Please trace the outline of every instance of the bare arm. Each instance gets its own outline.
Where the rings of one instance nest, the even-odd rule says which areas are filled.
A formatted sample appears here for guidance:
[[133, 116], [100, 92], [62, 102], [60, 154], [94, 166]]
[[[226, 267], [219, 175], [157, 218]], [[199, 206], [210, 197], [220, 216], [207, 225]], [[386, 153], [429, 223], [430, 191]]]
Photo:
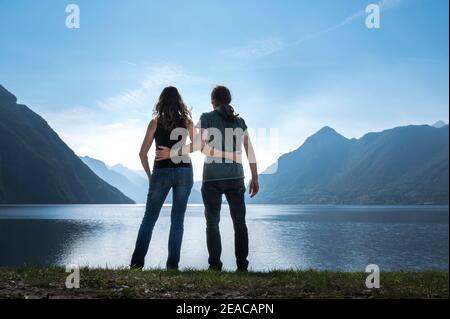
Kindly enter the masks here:
[[200, 144], [202, 153], [206, 155], [211, 157], [218, 158], [227, 159], [232, 161], [239, 162], [241, 161], [241, 156], [239, 152], [231, 152], [223, 151], [219, 149], [212, 147], [207, 143], [208, 138], [208, 134], [206, 129], [201, 129], [201, 142]]
[[258, 193], [259, 189], [258, 173], [257, 168], [257, 164], [256, 155], [250, 139], [250, 137], [247, 131], [246, 130], [244, 137], [243, 144], [244, 142], [244, 148], [248, 159], [252, 177], [251, 180], [249, 190], [250, 196], [253, 197]]
[[157, 122], [155, 119], [152, 119], [149, 124], [147, 129], [146, 134], [141, 147], [139, 154], [140, 159], [143, 167], [149, 179], [151, 176], [151, 172], [148, 159], [148, 153], [150, 149], [154, 139], [154, 135], [156, 130]]
[[200, 132], [194, 127], [192, 121], [188, 126], [188, 130], [190, 138], [192, 142], [177, 149], [170, 149], [166, 147], [159, 147], [156, 153], [156, 157], [157, 161], [168, 159], [172, 157], [187, 155], [194, 152], [201, 150], [203, 154], [213, 157], [219, 158], [223, 158], [228, 159], [234, 161], [240, 161], [241, 157], [239, 153], [227, 152], [222, 151], [215, 148], [211, 148], [206, 141], [208, 137], [207, 130], [202, 128]]
[[171, 149], [164, 146], [160, 146], [156, 151], [156, 160], [159, 161], [169, 159], [174, 157], [187, 155], [202, 149], [202, 141], [200, 135], [194, 127], [191, 121], [187, 126], [188, 131], [190, 139], [192, 142], [183, 146], [179, 148], [175, 148]]

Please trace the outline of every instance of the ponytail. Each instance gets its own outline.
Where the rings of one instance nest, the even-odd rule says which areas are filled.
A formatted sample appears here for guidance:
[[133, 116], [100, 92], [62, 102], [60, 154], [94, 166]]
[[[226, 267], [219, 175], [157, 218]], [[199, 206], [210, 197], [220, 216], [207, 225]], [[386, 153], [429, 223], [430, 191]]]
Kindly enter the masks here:
[[234, 108], [230, 104], [232, 99], [230, 90], [224, 86], [216, 86], [213, 90], [211, 94], [211, 99], [220, 106], [217, 108], [221, 116], [226, 120], [230, 122], [234, 122], [240, 114], [235, 114]]
[[235, 113], [234, 108], [230, 105], [223, 105], [218, 108], [219, 113], [225, 120], [229, 122], [233, 122], [237, 120], [236, 119], [240, 115]]

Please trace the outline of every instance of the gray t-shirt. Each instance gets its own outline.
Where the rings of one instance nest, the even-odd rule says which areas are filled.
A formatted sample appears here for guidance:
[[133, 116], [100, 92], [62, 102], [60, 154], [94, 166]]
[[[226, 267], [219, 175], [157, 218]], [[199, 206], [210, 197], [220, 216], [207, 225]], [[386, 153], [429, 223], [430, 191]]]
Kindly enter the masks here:
[[[244, 134], [247, 129], [247, 126], [243, 118], [238, 117], [235, 121], [227, 121], [221, 114], [220, 110], [215, 110], [207, 113], [203, 113], [197, 126], [197, 127], [208, 130], [209, 140], [209, 145], [222, 151], [233, 152], [242, 152], [242, 143]], [[203, 171], [203, 181], [212, 181], [244, 178], [244, 173], [242, 164], [223, 159], [206, 156]]]

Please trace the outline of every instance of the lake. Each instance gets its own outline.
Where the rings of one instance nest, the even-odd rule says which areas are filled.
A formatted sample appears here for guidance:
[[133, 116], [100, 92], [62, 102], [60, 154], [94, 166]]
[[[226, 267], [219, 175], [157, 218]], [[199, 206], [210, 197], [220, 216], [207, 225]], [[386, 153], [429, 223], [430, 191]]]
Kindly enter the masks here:
[[[368, 264], [377, 264], [381, 271], [402, 270], [406, 271], [449, 270], [449, 206], [325, 206], [281, 205], [249, 205], [247, 215], [250, 243], [249, 261], [251, 270], [292, 269], [308, 269], [346, 271], [364, 271]], [[77, 264], [81, 266], [104, 267], [126, 267], [129, 263], [137, 233], [144, 211], [144, 205], [68, 205], [64, 206], [0, 206], [0, 266], [35, 265], [60, 265]], [[207, 253], [205, 239], [205, 224], [202, 205], [190, 205], [186, 214], [184, 237], [180, 268], [207, 268]], [[165, 206], [156, 225], [146, 262], [146, 267], [164, 267], [167, 255], [167, 245], [170, 222], [170, 206]], [[221, 226], [224, 268], [234, 271], [234, 243], [232, 225], [227, 205], [223, 205]]]

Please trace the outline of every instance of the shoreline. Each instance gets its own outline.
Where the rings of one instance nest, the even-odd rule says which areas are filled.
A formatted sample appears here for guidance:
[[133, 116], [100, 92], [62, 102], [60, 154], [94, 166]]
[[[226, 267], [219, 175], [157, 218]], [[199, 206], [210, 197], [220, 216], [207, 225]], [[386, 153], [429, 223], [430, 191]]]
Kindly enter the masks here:
[[[246, 202], [246, 205], [251, 206], [292, 206], [315, 207], [378, 207], [382, 208], [409, 207], [430, 207], [449, 208], [450, 204], [323, 204], [301, 204], [291, 203], [293, 204], [285, 203], [256, 203]], [[114, 206], [132, 207], [139, 206], [145, 206], [147, 203], [123, 204], [86, 204], [80, 203], [78, 204], [0, 204], [0, 208], [3, 207], [56, 207], [79, 206], [103, 206], [107, 207]], [[201, 203], [189, 203], [186, 205], [191, 206], [198, 207], [198, 206], [202, 207], [205, 205]], [[163, 206], [172, 206], [172, 204], [168, 203], [164, 203]]]

